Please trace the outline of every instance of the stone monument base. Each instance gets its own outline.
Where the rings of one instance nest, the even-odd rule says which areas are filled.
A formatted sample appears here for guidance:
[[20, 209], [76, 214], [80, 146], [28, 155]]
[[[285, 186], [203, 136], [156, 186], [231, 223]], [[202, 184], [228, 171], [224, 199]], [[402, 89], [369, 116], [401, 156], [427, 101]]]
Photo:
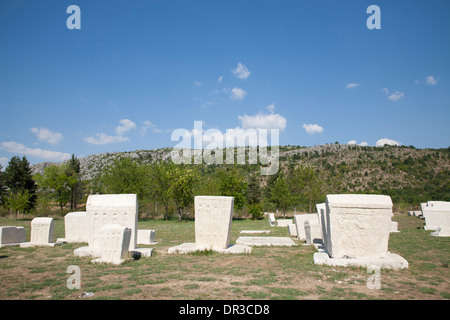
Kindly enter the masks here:
[[396, 254], [388, 252], [383, 256], [379, 257], [371, 257], [371, 256], [356, 258], [330, 258], [327, 252], [316, 252], [314, 255], [314, 264], [320, 265], [341, 266], [345, 267], [350, 266], [369, 267], [373, 265], [378, 266], [381, 270], [382, 268], [389, 269], [407, 269], [409, 265], [407, 261], [402, 257]]
[[195, 243], [186, 243], [170, 248], [168, 250], [168, 254], [186, 254], [201, 251], [211, 250], [217, 252], [225, 254], [251, 254], [252, 248], [248, 246], [236, 244], [237, 245], [230, 245], [225, 249], [215, 248], [211, 248], [204, 246], [198, 245]]
[[296, 246], [297, 244], [289, 237], [239, 237], [236, 241], [237, 244], [251, 246]]
[[[86, 247], [81, 247], [74, 250], [74, 256], [79, 257], [89, 257], [98, 258], [102, 255], [100, 249], [90, 248], [92, 247], [84, 246]], [[142, 257], [151, 257], [153, 249], [154, 248], [136, 248], [129, 251], [135, 251], [140, 252]]]
[[28, 242], [19, 243], [21, 248], [39, 247], [54, 247], [57, 245], [62, 245], [63, 243], [63, 242], [45, 243], [38, 243]]

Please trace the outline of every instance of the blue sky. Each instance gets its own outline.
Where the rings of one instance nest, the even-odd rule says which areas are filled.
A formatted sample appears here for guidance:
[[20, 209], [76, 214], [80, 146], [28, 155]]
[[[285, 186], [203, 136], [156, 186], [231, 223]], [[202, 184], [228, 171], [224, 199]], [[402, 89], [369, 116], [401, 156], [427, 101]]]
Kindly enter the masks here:
[[[176, 128], [194, 129], [194, 121], [203, 121], [203, 129], [215, 128], [224, 133], [227, 129], [272, 128], [280, 130], [279, 144], [309, 146], [335, 142], [374, 145], [378, 143], [396, 143], [423, 148], [447, 148], [450, 144], [450, 2], [445, 0], [401, 1], [370, 0], [290, 1], [211, 0], [205, 1], [91, 1], [73, 0], [36, 1], [2, 0], [0, 6], [0, 161], [4, 168], [11, 157], [26, 155], [31, 163], [62, 160], [72, 153], [80, 157], [96, 153], [172, 147], [179, 143], [170, 139]], [[73, 3], [81, 8], [81, 29], [68, 30], [65, 22], [71, 15], [65, 11]], [[381, 11], [381, 29], [367, 29], [366, 22], [371, 15], [365, 12], [369, 5], [378, 5]]]

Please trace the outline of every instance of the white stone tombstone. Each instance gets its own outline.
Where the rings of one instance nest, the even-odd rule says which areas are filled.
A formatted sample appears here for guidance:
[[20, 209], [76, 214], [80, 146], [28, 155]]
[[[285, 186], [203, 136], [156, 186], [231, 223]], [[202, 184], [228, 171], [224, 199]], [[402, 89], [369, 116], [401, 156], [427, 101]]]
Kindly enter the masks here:
[[155, 241], [155, 230], [143, 229], [138, 229], [137, 238], [137, 244], [150, 245], [151, 245], [158, 243]]
[[131, 238], [132, 230], [129, 228], [116, 224], [112, 224], [108, 225], [104, 225], [101, 229], [99, 233], [100, 245], [100, 257], [91, 261], [94, 263], [106, 263], [118, 265], [124, 263], [128, 258], [129, 246]]
[[398, 255], [392, 254], [388, 251], [388, 244], [391, 227], [392, 203], [390, 196], [378, 195], [354, 194], [344, 194], [342, 195], [327, 195], [326, 204], [326, 241], [325, 252], [316, 253], [314, 256], [314, 263], [319, 264], [340, 265], [344, 266], [349, 265], [368, 266], [373, 264], [382, 268], [392, 268], [399, 269], [408, 267], [407, 261]]
[[186, 243], [175, 247], [169, 248], [168, 253], [186, 253], [204, 250], [211, 250], [223, 253], [251, 253], [251, 247], [239, 245], [230, 245], [230, 235], [233, 212], [234, 201], [234, 197], [216, 196], [197, 196], [194, 198], [195, 210], [195, 243]]
[[233, 212], [234, 201], [233, 197], [198, 196], [197, 196], [195, 198], [195, 236], [196, 244], [212, 249], [224, 249], [228, 248], [230, 240], [230, 235]]
[[68, 243], [87, 242], [89, 241], [89, 231], [90, 227], [89, 225], [86, 212], [71, 212], [66, 214], [64, 218], [65, 228], [65, 238], [59, 239], [59, 241], [63, 241]]
[[424, 229], [427, 230], [436, 230], [437, 228], [446, 229], [450, 229], [450, 202], [438, 201], [429, 201], [425, 204], [423, 204], [422, 208], [423, 216], [425, 220], [425, 224]]
[[104, 225], [116, 224], [130, 229], [131, 231], [129, 246], [129, 251], [139, 251], [145, 257], [151, 256], [153, 248], [137, 248], [138, 207], [137, 198], [137, 194], [106, 194], [102, 195], [89, 195], [86, 205], [86, 219], [88, 238], [88, 246], [79, 248], [74, 251], [75, 256], [83, 256], [100, 257], [101, 239], [100, 231]]
[[276, 221], [274, 213], [269, 213], [269, 223], [271, 227], [277, 226], [276, 225]]
[[300, 215], [295, 215], [293, 216], [297, 231], [297, 238], [304, 241], [306, 240], [306, 236], [305, 232], [304, 223], [306, 220], [313, 221], [317, 221], [318, 223], [318, 219], [316, 214], [298, 214]]
[[326, 237], [326, 228], [327, 230], [326, 221], [326, 204], [324, 203], [319, 203], [321, 204], [316, 204], [316, 208], [317, 212], [319, 227], [320, 227], [321, 237], [323, 245], [325, 245]]
[[320, 226], [318, 222], [319, 221], [311, 220], [313, 221], [306, 220], [304, 223], [305, 232], [306, 244], [312, 244], [317, 243], [322, 241], [321, 234]]
[[8, 226], [4, 226], [0, 227], [0, 247], [13, 246], [19, 246], [21, 242], [26, 242], [26, 231], [24, 227]]
[[294, 223], [289, 223], [287, 227], [288, 227], [288, 231], [289, 235], [293, 237], [297, 237], [297, 231], [296, 227]]
[[58, 242], [53, 242], [54, 222], [53, 218], [45, 217], [36, 217], [31, 222], [31, 231], [30, 242], [24, 242], [19, 245], [22, 247], [45, 246], [54, 246], [62, 243]]

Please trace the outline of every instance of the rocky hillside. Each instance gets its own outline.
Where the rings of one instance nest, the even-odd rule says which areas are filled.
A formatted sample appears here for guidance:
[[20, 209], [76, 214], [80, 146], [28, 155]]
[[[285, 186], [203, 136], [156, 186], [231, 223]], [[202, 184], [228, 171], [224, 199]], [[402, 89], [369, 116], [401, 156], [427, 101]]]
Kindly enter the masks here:
[[[387, 194], [391, 195], [396, 202], [403, 201], [411, 203], [432, 198], [438, 200], [450, 201], [450, 152], [449, 148], [441, 149], [419, 149], [403, 146], [365, 147], [335, 143], [310, 147], [290, 146], [280, 146], [280, 162], [282, 167], [294, 166], [300, 163], [314, 166], [318, 172], [323, 182], [326, 193], [366, 192]], [[140, 163], [150, 163], [157, 160], [170, 161], [171, 148], [154, 150], [139, 150], [131, 152], [104, 153], [80, 158], [81, 170], [81, 176], [83, 180], [95, 180], [105, 167], [112, 164], [114, 160], [123, 157], [130, 157], [135, 159]], [[46, 166], [58, 164], [45, 162], [32, 166], [33, 173], [42, 172]], [[240, 166], [245, 175], [259, 170], [259, 166], [251, 165]]]

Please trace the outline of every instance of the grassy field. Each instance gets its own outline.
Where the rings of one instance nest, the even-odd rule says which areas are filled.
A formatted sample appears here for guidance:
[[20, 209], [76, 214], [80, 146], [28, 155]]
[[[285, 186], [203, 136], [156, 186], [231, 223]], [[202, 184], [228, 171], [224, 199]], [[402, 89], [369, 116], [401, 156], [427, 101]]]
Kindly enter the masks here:
[[[94, 296], [80, 299], [137, 299], [177, 300], [192, 299], [214, 300], [295, 299], [381, 299], [385, 300], [408, 299], [423, 299], [427, 300], [450, 299], [450, 238], [430, 237], [430, 231], [423, 230], [424, 221], [416, 217], [396, 215], [392, 219], [398, 222], [400, 233], [390, 233], [389, 251], [402, 255], [409, 263], [409, 270], [381, 270], [381, 289], [371, 289], [367, 288], [367, 280], [370, 275], [365, 268], [318, 266], [313, 264], [314, 247], [305, 245], [300, 240], [297, 247], [254, 247], [251, 255], [225, 255], [208, 252], [184, 255], [167, 255], [168, 248], [186, 242], [194, 242], [194, 221], [163, 221], [157, 220], [139, 221], [139, 229], [156, 229], [156, 242], [152, 257], [129, 262], [120, 266], [92, 264], [89, 258], [74, 257], [73, 250], [86, 244], [66, 244], [51, 248], [28, 248], [12, 247], [0, 249], [0, 300], [46, 299], [78, 300], [83, 292], [93, 292]], [[233, 220], [230, 243], [235, 243], [241, 230], [252, 229], [271, 229], [269, 236], [288, 236], [287, 228], [270, 228], [267, 219], [257, 221], [247, 220]], [[81, 270], [81, 290], [69, 290], [65, 284], [69, 276], [66, 272], [69, 265], [78, 265]], [[25, 226], [29, 240], [31, 219], [18, 220], [1, 218], [0, 225], [10, 225]], [[56, 219], [54, 239], [64, 236], [64, 219]]]

